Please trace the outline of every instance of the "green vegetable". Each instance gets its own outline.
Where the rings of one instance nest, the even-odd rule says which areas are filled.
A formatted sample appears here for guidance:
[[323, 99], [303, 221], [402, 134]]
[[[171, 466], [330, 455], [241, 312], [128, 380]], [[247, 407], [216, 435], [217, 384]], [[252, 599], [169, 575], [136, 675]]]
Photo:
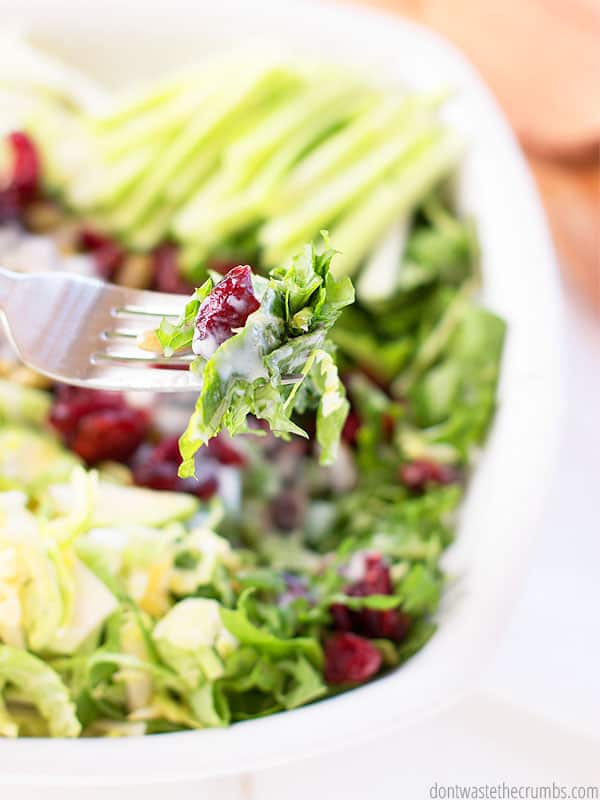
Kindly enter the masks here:
[[[49, 100], [30, 122], [44, 168], [43, 186], [74, 215], [116, 238], [125, 248], [146, 251], [167, 240], [179, 246], [179, 263], [196, 289], [178, 322], [163, 321], [155, 335], [167, 357], [193, 347], [198, 315], [226, 263], [253, 263], [252, 288], [261, 308], [193, 364], [202, 392], [183, 440], [182, 488], [193, 491], [193, 469], [215, 469], [222, 497], [202, 504], [192, 494], [136, 488], [126, 465], [101, 465], [97, 479], [46, 426], [53, 395], [0, 381], [0, 736], [124, 736], [218, 727], [295, 708], [341, 691], [325, 682], [330, 648], [321, 649], [333, 631], [347, 627], [369, 639], [382, 656], [381, 672], [398, 668], [431, 638], [446, 581], [442, 556], [456, 535], [457, 511], [496, 407], [506, 323], [478, 303], [478, 250], [473, 221], [456, 215], [451, 184], [463, 144], [435, 113], [441, 96], [399, 93], [323, 65], [295, 64], [241, 50], [149, 86], [91, 115]], [[248, 415], [263, 419], [280, 441], [239, 436], [230, 459], [226, 437], [198, 453], [219, 432], [263, 434]], [[337, 254], [318, 239], [323, 227], [330, 229]], [[385, 639], [400, 614], [407, 630]], [[313, 442], [287, 441], [308, 431]]]
[[0, 423], [41, 425], [46, 420], [51, 404], [51, 397], [49, 393], [41, 390], [16, 384], [4, 379], [0, 379]]
[[[353, 290], [349, 279], [335, 280], [331, 274], [330, 265], [334, 253], [330, 249], [320, 253], [310, 244], [284, 267], [273, 270], [269, 279], [255, 278], [261, 304], [259, 309], [249, 316], [243, 329], [221, 344], [211, 358], [195, 367], [202, 371], [202, 388], [188, 427], [179, 442], [183, 460], [179, 474], [183, 477], [193, 476], [195, 469], [195, 455], [199, 448], [225, 427], [231, 435], [248, 431], [246, 418], [250, 414], [267, 421], [275, 435], [306, 434], [291, 418], [294, 410], [317, 406], [317, 439], [321, 446], [322, 463], [332, 463], [349, 406], [331, 354], [323, 350], [328, 332], [343, 308], [353, 301]], [[163, 322], [156, 334], [167, 355], [191, 339], [194, 320], [210, 282], [195, 293], [177, 324], [168, 326]], [[301, 374], [303, 383], [290, 389], [281, 381], [288, 374]]]
[[67, 479], [73, 469], [79, 462], [76, 456], [64, 450], [56, 440], [47, 434], [25, 428], [11, 427], [0, 427], [0, 490], [16, 488], [33, 492], [53, 482]]
[[40, 659], [22, 650], [0, 644], [0, 681], [15, 686], [33, 704], [48, 723], [50, 735], [54, 737], [74, 737], [80, 734], [81, 726], [76, 716], [74, 706], [69, 697], [68, 690], [54, 671]]
[[253, 647], [259, 651], [273, 657], [284, 657], [302, 654], [314, 665], [318, 667], [322, 664], [323, 657], [319, 643], [315, 639], [304, 637], [298, 637], [290, 639], [281, 639], [263, 628], [255, 626], [250, 620], [244, 607], [244, 598], [249, 595], [242, 594], [237, 610], [221, 608], [220, 613], [223, 623], [227, 629], [241, 644]]

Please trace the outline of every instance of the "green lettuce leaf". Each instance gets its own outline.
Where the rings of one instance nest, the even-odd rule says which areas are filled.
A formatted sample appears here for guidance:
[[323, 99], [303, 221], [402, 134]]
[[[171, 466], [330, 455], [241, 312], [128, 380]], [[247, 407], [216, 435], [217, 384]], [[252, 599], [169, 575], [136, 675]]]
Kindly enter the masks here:
[[25, 699], [38, 708], [40, 713], [48, 723], [50, 735], [54, 737], [77, 737], [81, 730], [81, 725], [75, 713], [75, 706], [71, 701], [66, 687], [53, 669], [38, 658], [22, 650], [6, 645], [0, 645], [0, 681], [12, 684], [20, 691]]
[[[210, 360], [197, 359], [192, 367], [202, 374], [202, 388], [188, 426], [179, 443], [183, 461], [179, 471], [182, 478], [195, 475], [195, 453], [224, 427], [232, 435], [249, 432], [247, 417], [251, 415], [266, 421], [277, 436], [306, 435], [292, 419], [294, 411], [317, 408], [317, 438], [321, 446], [321, 461], [328, 464], [334, 460], [341, 431], [348, 409], [344, 391], [331, 355], [324, 350], [327, 334], [344, 307], [353, 302], [354, 292], [349, 278], [336, 280], [329, 271], [334, 251], [308, 245], [285, 266], [272, 270], [268, 280], [254, 275], [255, 292], [262, 302], [260, 308], [249, 316], [244, 327], [220, 345]], [[209, 281], [195, 293], [180, 321], [174, 326], [164, 322], [156, 333], [167, 356], [192, 341], [195, 317], [202, 301], [210, 292], [213, 284]], [[303, 375], [309, 387], [300, 392], [283, 383], [284, 375]]]
[[283, 658], [300, 654], [306, 657], [313, 665], [320, 667], [323, 660], [323, 654], [318, 640], [307, 637], [296, 637], [288, 639], [279, 638], [265, 628], [256, 626], [250, 619], [245, 609], [245, 601], [252, 590], [247, 590], [241, 595], [237, 609], [220, 608], [220, 614], [224, 625], [231, 634], [243, 645], [251, 646], [259, 652], [272, 658]]

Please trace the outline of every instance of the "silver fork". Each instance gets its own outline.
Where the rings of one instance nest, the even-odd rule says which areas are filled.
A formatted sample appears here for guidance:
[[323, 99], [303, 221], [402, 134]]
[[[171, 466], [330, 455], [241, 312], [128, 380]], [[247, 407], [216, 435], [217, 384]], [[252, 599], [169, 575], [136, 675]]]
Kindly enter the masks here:
[[[163, 392], [200, 391], [201, 377], [187, 370], [173, 368], [188, 366], [195, 358], [191, 350], [168, 358], [141, 348], [137, 344], [139, 336], [157, 327], [163, 317], [175, 321], [183, 311], [187, 298], [183, 296], [124, 288], [89, 278], [63, 272], [17, 273], [0, 268], [0, 319], [19, 357], [26, 365], [56, 381], [99, 390], [137, 390]], [[287, 375], [282, 378], [282, 384], [290, 385], [301, 381], [302, 375]]]
[[[27, 366], [57, 381], [100, 390], [141, 390], [171, 392], [199, 389], [202, 381], [188, 370], [176, 370], [175, 366], [187, 366], [194, 358], [192, 353], [179, 354], [169, 359], [137, 347], [138, 335], [157, 327], [163, 316], [173, 320], [182, 313], [186, 300], [184, 296], [137, 290], [112, 285], [96, 280], [63, 272], [17, 273], [0, 268], [0, 319], [19, 357]], [[147, 369], [153, 365], [164, 369]]]

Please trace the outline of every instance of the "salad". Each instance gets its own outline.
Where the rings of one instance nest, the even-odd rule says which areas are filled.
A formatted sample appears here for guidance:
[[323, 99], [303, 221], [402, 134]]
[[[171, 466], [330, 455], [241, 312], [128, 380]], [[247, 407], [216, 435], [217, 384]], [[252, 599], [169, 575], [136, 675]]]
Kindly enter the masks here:
[[401, 667], [435, 632], [437, 610], [449, 579], [439, 561], [455, 535], [457, 514], [476, 458], [493, 418], [506, 325], [478, 302], [478, 252], [473, 223], [456, 213], [449, 180], [458, 163], [461, 145], [435, 114], [441, 98], [400, 93], [334, 69], [256, 58], [240, 76], [238, 58], [222, 57], [121, 99], [94, 92], [94, 107], [57, 91], [34, 97], [4, 140], [5, 163], [0, 200], [0, 250], [3, 262], [21, 270], [44, 253], [47, 268], [73, 269], [117, 282], [190, 295], [181, 320], [164, 320], [142, 343], [169, 356], [189, 347], [203, 382], [196, 405], [49, 385], [8, 358], [0, 361], [0, 736], [124, 736], [218, 727], [295, 708], [337, 694]]

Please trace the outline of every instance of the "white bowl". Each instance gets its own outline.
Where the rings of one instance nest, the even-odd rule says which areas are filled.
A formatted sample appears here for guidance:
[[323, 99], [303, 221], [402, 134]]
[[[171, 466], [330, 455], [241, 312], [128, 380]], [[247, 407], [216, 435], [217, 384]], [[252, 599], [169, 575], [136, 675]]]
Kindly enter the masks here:
[[[460, 205], [476, 217], [482, 246], [484, 280], [483, 301], [509, 322], [497, 417], [463, 509], [458, 540], [446, 556], [446, 566], [456, 578], [444, 601], [439, 630], [424, 650], [397, 671], [365, 687], [302, 709], [236, 725], [229, 729], [179, 733], [126, 740], [0, 740], [0, 782], [45, 785], [153, 783], [240, 772], [334, 748], [395, 726], [408, 726], [439, 710], [473, 688], [507, 622], [519, 587], [542, 506], [555, 451], [560, 412], [560, 303], [555, 258], [538, 198], [518, 146], [492, 97], [465, 59], [447, 43], [425, 29], [393, 17], [362, 10], [293, 2], [264, 3], [223, 0], [209, 3], [181, 0], [77, 2], [21, 0], [18, 12], [27, 29], [84, 68], [113, 83], [128, 82], [202, 57], [206, 52], [258, 38], [279, 41], [284, 48], [376, 70], [384, 76], [420, 88], [451, 84], [458, 92], [448, 105], [447, 117], [466, 134], [471, 145], [457, 184]], [[6, 18], [5, 0], [0, 0], [0, 12]]]

